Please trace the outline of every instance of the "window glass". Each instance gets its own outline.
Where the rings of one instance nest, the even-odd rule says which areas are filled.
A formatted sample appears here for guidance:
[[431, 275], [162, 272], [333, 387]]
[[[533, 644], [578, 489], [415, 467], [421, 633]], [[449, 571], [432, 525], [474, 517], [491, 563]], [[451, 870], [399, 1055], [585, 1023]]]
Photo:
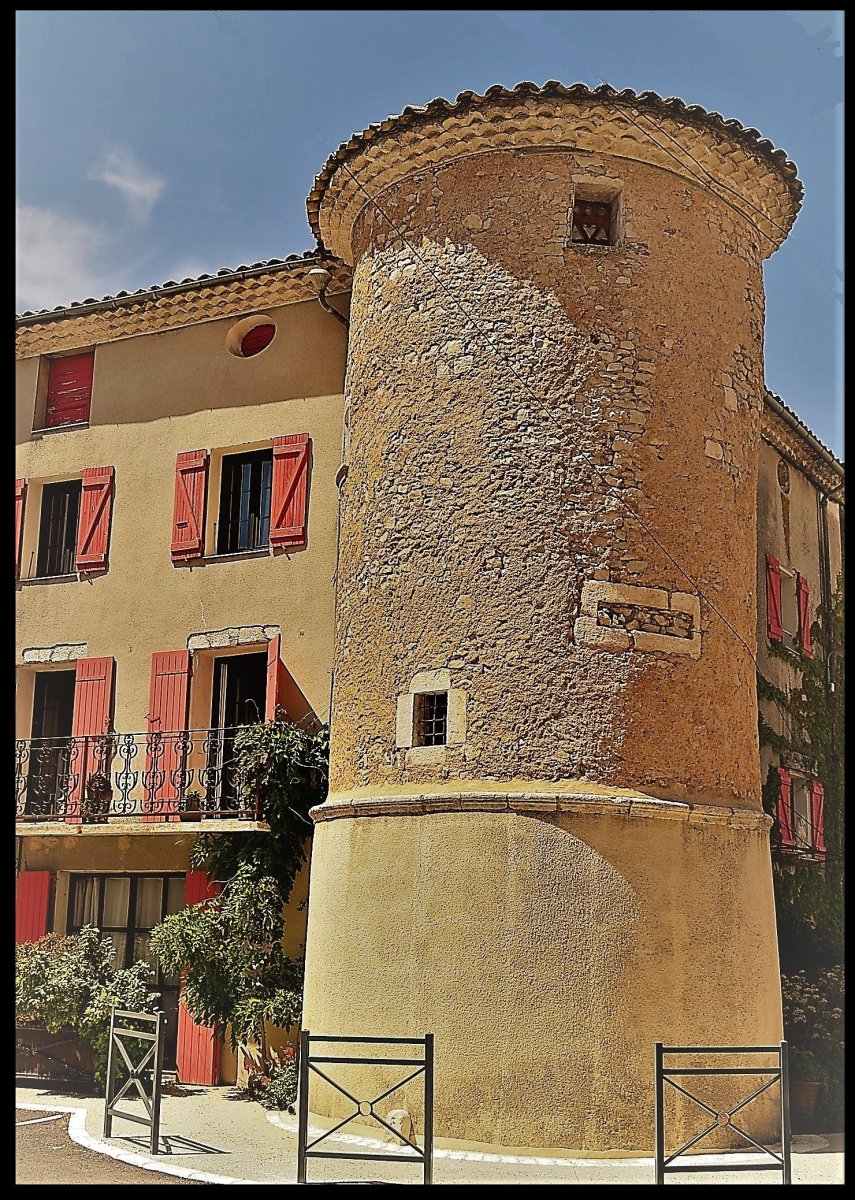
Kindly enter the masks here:
[[79, 479], [61, 483], [43, 485], [42, 494], [36, 574], [39, 578], [71, 574], [75, 569], [77, 536], [82, 483]]
[[171, 877], [167, 880], [167, 914], [173, 914], [181, 910], [185, 905], [185, 879], [181, 876]]
[[162, 880], [158, 877], [140, 877], [137, 882], [136, 907], [135, 926], [139, 929], [150, 929], [161, 920], [162, 892]]
[[92, 877], [75, 879], [74, 901], [72, 913], [72, 924], [78, 928], [88, 924], [96, 927], [98, 923], [98, 880]]
[[272, 467], [272, 449], [240, 455], [225, 456], [222, 461], [221, 493], [217, 533], [217, 554], [226, 554], [262, 548], [267, 545], [269, 537]]
[[128, 907], [130, 888], [130, 879], [126, 876], [105, 876], [103, 883], [104, 894], [102, 924], [103, 929], [120, 928], [126, 928], [128, 920]]

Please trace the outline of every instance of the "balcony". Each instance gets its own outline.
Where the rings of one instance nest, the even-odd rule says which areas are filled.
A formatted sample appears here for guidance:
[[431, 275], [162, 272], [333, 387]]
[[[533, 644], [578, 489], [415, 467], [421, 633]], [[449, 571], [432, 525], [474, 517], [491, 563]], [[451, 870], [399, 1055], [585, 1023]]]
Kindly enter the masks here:
[[83, 826], [115, 827], [126, 822], [138, 827], [140, 832], [175, 831], [175, 821], [202, 824], [210, 832], [232, 828], [264, 828], [258, 778], [247, 778], [234, 759], [234, 739], [240, 727], [147, 733], [108, 733], [81, 737], [23, 739], [16, 742], [16, 819], [20, 831], [53, 822], [52, 832], [79, 832]]

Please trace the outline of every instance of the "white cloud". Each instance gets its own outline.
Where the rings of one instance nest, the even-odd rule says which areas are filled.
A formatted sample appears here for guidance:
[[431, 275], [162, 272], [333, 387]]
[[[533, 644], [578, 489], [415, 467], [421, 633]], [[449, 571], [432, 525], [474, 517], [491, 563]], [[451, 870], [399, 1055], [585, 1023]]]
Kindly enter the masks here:
[[127, 204], [132, 220], [145, 225], [166, 185], [166, 180], [148, 171], [140, 164], [131, 150], [127, 148], [117, 147], [106, 152], [102, 160], [93, 168], [88, 177], [92, 181], [101, 182], [118, 190]]
[[19, 204], [16, 208], [17, 243], [16, 262], [16, 306], [19, 310], [48, 308], [90, 297], [100, 298], [110, 288], [97, 263], [97, 259], [112, 240], [105, 231], [81, 219], [68, 216], [54, 210]]

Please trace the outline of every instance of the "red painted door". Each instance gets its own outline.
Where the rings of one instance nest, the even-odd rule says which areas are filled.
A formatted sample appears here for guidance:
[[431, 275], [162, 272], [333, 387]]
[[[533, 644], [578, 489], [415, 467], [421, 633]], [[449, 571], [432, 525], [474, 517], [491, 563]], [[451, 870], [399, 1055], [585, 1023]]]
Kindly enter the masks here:
[[191, 656], [188, 650], [154, 653], [152, 660], [145, 773], [144, 778], [143, 821], [179, 821], [179, 799], [185, 789], [188, 750], [186, 739], [191, 669]]
[[77, 659], [72, 726], [73, 748], [70, 766], [69, 793], [65, 820], [69, 823], [80, 823], [82, 819], [82, 802], [87, 781], [93, 773], [102, 773], [110, 777], [112, 764], [112, 744], [106, 736], [108, 728], [112, 723], [115, 671], [115, 660], [111, 657]]
[[[177, 1071], [179, 1082], [213, 1086], [219, 1082], [221, 1040], [216, 1026], [203, 1026], [193, 1021], [182, 1000], [179, 1004], [177, 1050]], [[220, 885], [209, 879], [205, 871], [187, 871], [185, 882], [185, 900], [187, 907], [219, 893]]]
[[50, 896], [53, 874], [48, 871], [21, 871], [17, 878], [15, 923], [17, 944], [36, 940], [48, 931], [48, 920]]

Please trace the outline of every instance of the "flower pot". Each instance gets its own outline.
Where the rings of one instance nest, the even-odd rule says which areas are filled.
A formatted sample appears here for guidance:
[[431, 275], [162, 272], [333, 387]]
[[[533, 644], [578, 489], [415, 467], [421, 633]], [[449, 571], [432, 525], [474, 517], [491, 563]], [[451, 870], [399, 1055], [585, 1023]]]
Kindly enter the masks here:
[[817, 1081], [791, 1081], [789, 1085], [790, 1119], [793, 1132], [808, 1132], [815, 1111], [818, 1094], [822, 1085]]

